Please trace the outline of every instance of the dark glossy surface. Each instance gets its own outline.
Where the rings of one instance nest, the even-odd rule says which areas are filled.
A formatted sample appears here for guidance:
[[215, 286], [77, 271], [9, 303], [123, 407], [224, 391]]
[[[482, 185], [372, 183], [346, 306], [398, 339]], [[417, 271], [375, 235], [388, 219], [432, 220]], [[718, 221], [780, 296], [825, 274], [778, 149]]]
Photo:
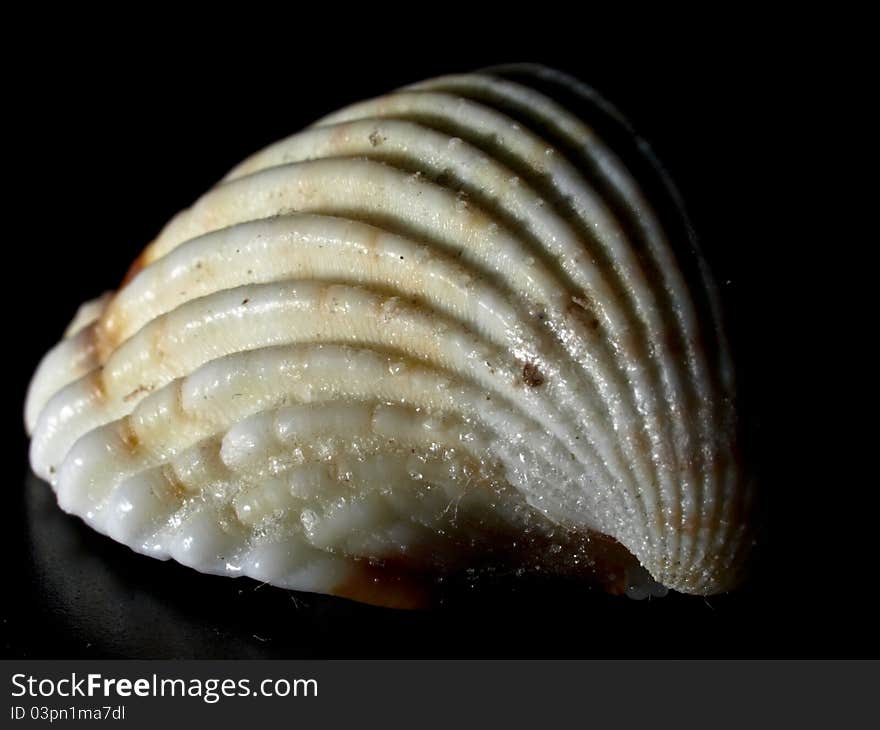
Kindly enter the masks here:
[[429, 612], [405, 612], [376, 608], [330, 597], [284, 591], [251, 580], [202, 575], [175, 563], [152, 560], [95, 533], [77, 519], [61, 513], [48, 486], [33, 476], [25, 480], [24, 541], [30, 547], [25, 571], [32, 579], [16, 599], [30, 606], [33, 614], [22, 616], [30, 630], [12, 636], [13, 651], [39, 655], [218, 657], [404, 656], [628, 654], [704, 654], [703, 631], [725, 636], [725, 645], [711, 649], [739, 654], [744, 631], [742, 609], [749, 610], [744, 597], [693, 598], [677, 595], [645, 602], [612, 597], [561, 581], [506, 581], [451, 585], [443, 607]]

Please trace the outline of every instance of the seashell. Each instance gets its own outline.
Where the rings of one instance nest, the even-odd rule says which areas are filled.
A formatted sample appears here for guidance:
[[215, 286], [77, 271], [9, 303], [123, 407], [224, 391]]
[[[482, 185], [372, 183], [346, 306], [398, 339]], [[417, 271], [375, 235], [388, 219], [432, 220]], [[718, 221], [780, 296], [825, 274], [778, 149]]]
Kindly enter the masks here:
[[[727, 590], [739, 582], [752, 541], [747, 522], [753, 491], [737, 458], [734, 372], [719, 316], [716, 290], [683, 224], [669, 226], [644, 185], [649, 175], [672, 197], [663, 173], [642, 148], [638, 178], [618, 148], [640, 144], [614, 110], [589, 88], [553, 70], [526, 66], [438, 78], [344, 109], [246, 159], [188, 209], [175, 216], [137, 259], [118, 291], [82, 306], [62, 341], [42, 359], [25, 404], [32, 468], [54, 488], [61, 508], [138, 552], [216, 574], [245, 575], [286, 588], [329, 593], [390, 606], [419, 605], [437, 578], [473, 569], [544, 571], [584, 577], [638, 597], [671, 589], [701, 595]], [[590, 109], [602, 136], [568, 108]]]

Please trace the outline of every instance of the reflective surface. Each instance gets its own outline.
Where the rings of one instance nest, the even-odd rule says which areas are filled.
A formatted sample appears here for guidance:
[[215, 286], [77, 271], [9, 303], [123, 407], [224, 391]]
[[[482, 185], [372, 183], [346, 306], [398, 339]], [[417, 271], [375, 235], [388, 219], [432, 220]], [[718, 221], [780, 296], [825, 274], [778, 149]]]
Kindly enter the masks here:
[[[196, 657], [464, 656], [668, 655], [678, 653], [740, 653], [737, 636], [742, 633], [742, 609], [749, 610], [749, 592], [707, 600], [679, 595], [639, 602], [623, 597], [613, 597], [559, 581], [464, 581], [449, 587], [442, 606], [430, 612], [405, 612], [371, 607], [336, 598], [284, 591], [249, 580], [199, 574], [172, 561], [162, 562], [141, 556], [95, 532], [57, 507], [49, 486], [30, 474], [23, 482], [22, 538], [26, 550], [20, 572], [28, 578], [14, 597], [15, 612], [6, 618], [12, 654], [33, 656]], [[704, 632], [710, 632], [723, 643], [706, 646]]]

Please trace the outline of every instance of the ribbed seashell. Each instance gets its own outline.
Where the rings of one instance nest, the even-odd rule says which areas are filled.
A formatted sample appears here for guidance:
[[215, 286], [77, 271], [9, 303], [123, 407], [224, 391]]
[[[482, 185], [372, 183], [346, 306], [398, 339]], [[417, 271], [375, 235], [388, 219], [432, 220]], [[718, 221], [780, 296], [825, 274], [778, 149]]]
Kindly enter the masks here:
[[[677, 228], [650, 195], [661, 188], [677, 207], [672, 189], [646, 150], [635, 173], [615, 144], [640, 145], [613, 109], [581, 83], [541, 67], [515, 67], [439, 78], [344, 109], [245, 160], [188, 209], [175, 216], [136, 260], [120, 289], [82, 307], [61, 342], [45, 356], [32, 382], [26, 406], [33, 470], [52, 485], [62, 508], [139, 552], [213, 573], [248, 576], [288, 588], [337, 594], [386, 605], [414, 605], [435, 576], [487, 566], [583, 575], [638, 594], [656, 588], [637, 579], [639, 564], [661, 586], [701, 595], [730, 589], [739, 580], [751, 540], [746, 518], [752, 494], [736, 456], [733, 372], [712, 283], [676, 208]], [[587, 110], [604, 130], [602, 136], [568, 108]]]

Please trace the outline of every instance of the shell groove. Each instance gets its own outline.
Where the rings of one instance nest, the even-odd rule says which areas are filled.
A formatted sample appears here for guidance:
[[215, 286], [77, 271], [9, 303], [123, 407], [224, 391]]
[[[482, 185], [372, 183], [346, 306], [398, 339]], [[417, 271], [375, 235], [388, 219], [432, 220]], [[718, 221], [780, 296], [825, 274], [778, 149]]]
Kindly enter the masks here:
[[[675, 193], [651, 159], [624, 150], [636, 140], [615, 111], [586, 86], [547, 68], [522, 66], [437, 78], [344, 109], [246, 159], [188, 209], [175, 216], [136, 260], [120, 289], [82, 307], [60, 343], [44, 357], [31, 383], [25, 413], [34, 472], [51, 483], [62, 508], [137, 551], [219, 574], [248, 575], [274, 584], [394, 606], [418, 605], [431, 577], [485, 563], [585, 575], [618, 590], [638, 563], [662, 586], [702, 595], [727, 590], [739, 581], [751, 541], [747, 518], [753, 493], [736, 458], [735, 383], [714, 287], [682, 221], [670, 222]], [[655, 205], [658, 189], [673, 200]]]

